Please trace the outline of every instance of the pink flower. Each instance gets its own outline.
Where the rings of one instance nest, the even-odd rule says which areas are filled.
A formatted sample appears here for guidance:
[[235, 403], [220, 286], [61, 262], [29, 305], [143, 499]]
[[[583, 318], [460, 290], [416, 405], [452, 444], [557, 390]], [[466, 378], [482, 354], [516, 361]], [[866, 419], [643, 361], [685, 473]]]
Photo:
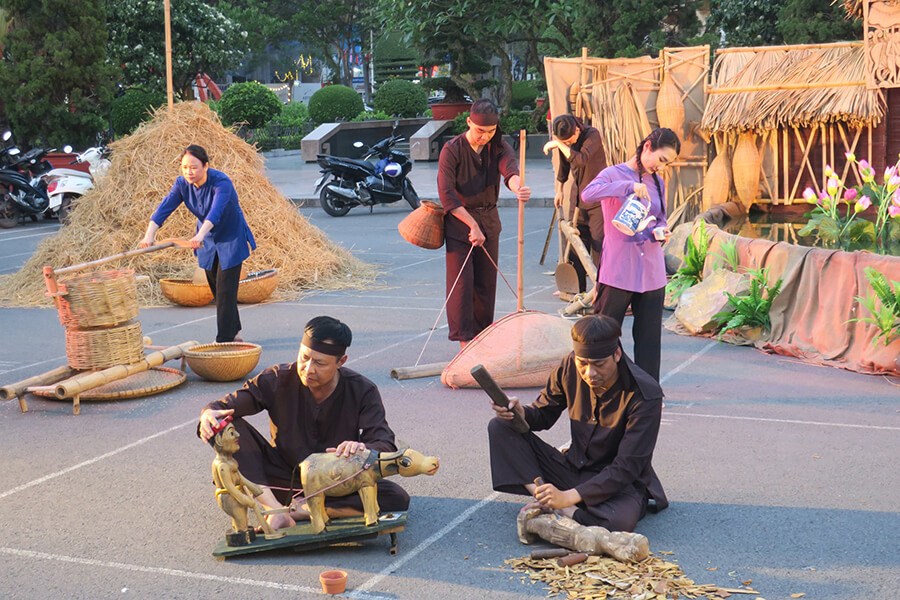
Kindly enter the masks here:
[[900, 176], [896, 175], [892, 175], [888, 180], [888, 186], [889, 190], [894, 190], [900, 187]]
[[817, 198], [815, 193], [813, 189], [808, 187], [803, 191], [802, 196], [806, 202], [813, 204], [817, 202]]
[[892, 204], [888, 209], [888, 214], [892, 217], [900, 217], [900, 205], [894, 204]]
[[848, 188], [844, 193], [843, 197], [845, 201], [849, 203], [856, 199], [858, 195], [858, 191], [854, 188]]
[[856, 159], [855, 155], [851, 152], [846, 152], [845, 155], [845, 157], [847, 160], [852, 162], [856, 160]]
[[868, 196], [864, 195], [856, 202], [855, 211], [857, 212], [861, 212], [867, 209], [871, 206], [871, 200]]
[[828, 181], [826, 187], [828, 194], [833, 197], [836, 195], [841, 182], [837, 177], [831, 177]]
[[861, 160], [860, 160], [858, 164], [861, 169], [868, 169], [871, 167], [870, 166], [867, 160], [863, 159]]
[[886, 167], [884, 174], [884, 181], [887, 181], [893, 178], [897, 173], [897, 168], [895, 164], [894, 166], [890, 166]]
[[895, 191], [891, 198], [891, 203], [900, 207], [900, 190], [896, 190], [898, 191]]

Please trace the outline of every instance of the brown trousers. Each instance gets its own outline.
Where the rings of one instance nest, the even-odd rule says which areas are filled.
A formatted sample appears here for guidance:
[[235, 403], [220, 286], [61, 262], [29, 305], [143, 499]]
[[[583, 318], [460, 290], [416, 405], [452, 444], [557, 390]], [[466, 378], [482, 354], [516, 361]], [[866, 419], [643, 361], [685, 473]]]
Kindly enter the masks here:
[[482, 247], [475, 247], [466, 263], [466, 258], [472, 245], [467, 241], [462, 241], [447, 237], [445, 241], [446, 247], [446, 288], [448, 296], [447, 309], [447, 316], [449, 328], [449, 339], [455, 341], [469, 341], [493, 322], [497, 281], [497, 271], [487, 254], [493, 258], [495, 263], [498, 259], [499, 241], [498, 237], [488, 237]]

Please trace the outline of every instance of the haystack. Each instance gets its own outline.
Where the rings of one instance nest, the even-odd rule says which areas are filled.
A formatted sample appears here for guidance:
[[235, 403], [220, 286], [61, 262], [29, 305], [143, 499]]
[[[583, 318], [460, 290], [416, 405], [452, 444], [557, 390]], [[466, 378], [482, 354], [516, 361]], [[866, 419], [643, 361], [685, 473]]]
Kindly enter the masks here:
[[[256, 150], [223, 126], [217, 116], [203, 102], [178, 102], [171, 111], [163, 107], [133, 134], [112, 143], [111, 167], [95, 188], [81, 199], [68, 224], [40, 244], [36, 252], [18, 272], [0, 279], [0, 304], [8, 306], [48, 305], [41, 270], [46, 265], [58, 268], [94, 260], [137, 248], [151, 215], [179, 174], [182, 153], [189, 144], [204, 145], [210, 156], [210, 166], [229, 175], [236, 189], [242, 209], [259, 247], [244, 264], [248, 271], [278, 268], [281, 282], [274, 298], [289, 298], [311, 289], [360, 288], [372, 283], [377, 269], [357, 259], [331, 241], [299, 213], [265, 177], [263, 160]], [[139, 301], [144, 305], [165, 303], [157, 285], [160, 278], [191, 278], [197, 260], [189, 250], [169, 249], [114, 263], [105, 268], [131, 268], [150, 277], [149, 283], [138, 283]], [[182, 206], [173, 213], [158, 233], [157, 240], [169, 237], [192, 238], [197, 219]]]

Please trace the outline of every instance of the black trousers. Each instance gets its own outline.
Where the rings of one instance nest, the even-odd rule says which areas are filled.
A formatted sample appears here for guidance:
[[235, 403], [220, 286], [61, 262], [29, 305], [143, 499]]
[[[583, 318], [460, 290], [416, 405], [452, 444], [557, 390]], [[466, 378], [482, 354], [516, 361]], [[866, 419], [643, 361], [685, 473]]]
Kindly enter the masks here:
[[[301, 486], [299, 469], [295, 469], [299, 463], [292, 465], [269, 441], [244, 419], [238, 417], [233, 422], [240, 437], [239, 444], [240, 448], [234, 455], [242, 475], [251, 481], [271, 488], [287, 488], [283, 490], [271, 489], [277, 498], [283, 505], [288, 505], [292, 497], [291, 488], [298, 492]], [[386, 512], [408, 510], [410, 498], [407, 492], [393, 481], [382, 480], [377, 483], [377, 500], [381, 511]], [[326, 497], [325, 506], [333, 508], [352, 508], [362, 512], [362, 503], [358, 493], [343, 497]]]
[[615, 318], [622, 325], [626, 310], [630, 304], [634, 318], [632, 330], [634, 345], [634, 363], [659, 382], [660, 370], [662, 316], [665, 294], [665, 287], [641, 293], [629, 291], [598, 283], [599, 289], [594, 306], [594, 312]]
[[[455, 341], [469, 341], [493, 322], [497, 281], [497, 271], [485, 251], [497, 262], [498, 258], [499, 241], [498, 237], [488, 237], [481, 248], [474, 248], [468, 262], [465, 262], [471, 245], [468, 241], [462, 241], [447, 237], [445, 241], [446, 247], [446, 290], [449, 295], [447, 306], [447, 316], [449, 328], [449, 339]], [[459, 279], [454, 290], [452, 289], [458, 275]]]
[[228, 269], [221, 270], [218, 255], [216, 255], [214, 261], [213, 268], [205, 271], [208, 284], [215, 298], [217, 311], [217, 331], [216, 342], [220, 343], [233, 341], [238, 332], [242, 330], [238, 309], [237, 297], [240, 279], [241, 264]]
[[[551, 483], [561, 490], [568, 490], [598, 474], [590, 471], [580, 471], [574, 468], [560, 451], [545, 442], [532, 432], [518, 434], [509, 422], [495, 417], [489, 422], [488, 429], [493, 490], [512, 494], [529, 495], [523, 484], [532, 483], [540, 475], [547, 483]], [[598, 505], [578, 504], [573, 517], [579, 523], [589, 526], [600, 526], [613, 531], [633, 531], [637, 523], [646, 513], [648, 498], [646, 491], [631, 485]]]

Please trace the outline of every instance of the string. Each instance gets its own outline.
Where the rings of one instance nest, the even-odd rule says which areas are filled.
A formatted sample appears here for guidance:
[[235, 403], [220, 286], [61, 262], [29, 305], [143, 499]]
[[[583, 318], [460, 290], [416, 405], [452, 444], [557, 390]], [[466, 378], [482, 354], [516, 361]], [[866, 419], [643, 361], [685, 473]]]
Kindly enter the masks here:
[[515, 297], [517, 295], [516, 291], [512, 287], [502, 272], [497, 264], [491, 256], [483, 246], [482, 247], [488, 258], [510, 290]]

